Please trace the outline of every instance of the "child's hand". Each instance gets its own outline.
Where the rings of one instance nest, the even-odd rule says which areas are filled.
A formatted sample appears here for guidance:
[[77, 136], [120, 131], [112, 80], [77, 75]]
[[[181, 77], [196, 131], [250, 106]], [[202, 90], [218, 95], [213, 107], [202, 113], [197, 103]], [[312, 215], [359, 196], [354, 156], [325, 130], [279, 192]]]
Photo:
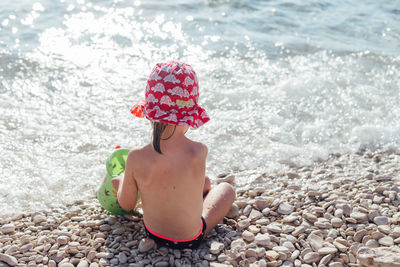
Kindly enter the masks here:
[[118, 191], [119, 185], [121, 181], [121, 180], [123, 177], [123, 175], [119, 175], [121, 176], [116, 177], [111, 180], [112, 185], [116, 191]]

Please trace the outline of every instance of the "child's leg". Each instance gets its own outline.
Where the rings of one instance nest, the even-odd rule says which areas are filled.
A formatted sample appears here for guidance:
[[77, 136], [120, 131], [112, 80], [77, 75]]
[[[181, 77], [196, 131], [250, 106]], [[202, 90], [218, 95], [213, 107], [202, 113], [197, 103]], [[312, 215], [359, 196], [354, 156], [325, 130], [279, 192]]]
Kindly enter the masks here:
[[206, 221], [207, 227], [205, 233], [206, 236], [224, 217], [229, 211], [236, 197], [235, 191], [231, 185], [224, 182], [212, 188], [206, 196], [203, 203], [203, 211], [202, 215]]
[[211, 184], [210, 180], [208, 176], [205, 176], [205, 182], [203, 190], [203, 200], [206, 197], [211, 188]]

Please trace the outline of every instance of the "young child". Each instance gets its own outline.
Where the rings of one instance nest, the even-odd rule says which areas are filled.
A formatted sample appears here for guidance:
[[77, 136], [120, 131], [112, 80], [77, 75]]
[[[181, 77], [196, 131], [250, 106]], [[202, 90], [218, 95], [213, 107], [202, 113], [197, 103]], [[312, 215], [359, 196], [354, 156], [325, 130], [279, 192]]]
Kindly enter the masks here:
[[167, 63], [158, 63], [152, 71], [147, 83], [145, 99], [134, 106], [130, 112], [139, 117], [145, 117], [151, 121], [153, 129], [152, 142], [144, 147], [132, 150], [127, 159], [124, 177], [116, 178], [112, 181], [114, 186], [118, 191], [118, 201], [122, 208], [129, 210], [133, 209], [136, 205], [138, 191], [140, 191], [145, 229], [148, 236], [156, 241], [159, 245], [174, 248], [194, 248], [198, 247], [203, 238], [217, 225], [229, 211], [235, 198], [235, 191], [229, 183], [221, 183], [211, 189], [210, 180], [205, 174], [207, 152], [207, 148], [204, 144], [190, 140], [185, 135], [189, 127], [198, 128], [209, 120], [206, 111], [198, 105], [199, 91], [197, 77], [191, 66], [180, 62], [172, 61]]

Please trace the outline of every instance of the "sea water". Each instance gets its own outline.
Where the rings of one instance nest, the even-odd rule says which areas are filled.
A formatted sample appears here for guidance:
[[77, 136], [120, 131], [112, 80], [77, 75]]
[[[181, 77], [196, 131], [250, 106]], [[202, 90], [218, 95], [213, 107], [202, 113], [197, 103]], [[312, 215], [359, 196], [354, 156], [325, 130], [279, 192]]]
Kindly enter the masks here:
[[200, 103], [208, 112], [212, 120], [200, 128], [188, 132], [189, 137], [208, 144], [207, 172], [211, 177], [224, 172], [234, 172], [239, 185], [249, 184], [257, 175], [283, 169], [290, 165], [302, 166], [325, 160], [333, 153], [352, 153], [362, 150], [397, 150], [400, 146], [400, 2], [396, 0], [377, 1], [253, 0], [148, 1], [118, 0], [2, 0], [0, 7], [0, 214], [46, 208], [53, 204], [67, 203], [93, 196], [105, 175], [105, 159], [117, 145], [129, 148], [139, 147], [149, 142], [151, 129], [148, 120], [134, 118], [129, 112], [130, 107], [143, 98], [147, 78], [155, 62], [177, 59], [191, 64], [198, 74], [200, 89]]

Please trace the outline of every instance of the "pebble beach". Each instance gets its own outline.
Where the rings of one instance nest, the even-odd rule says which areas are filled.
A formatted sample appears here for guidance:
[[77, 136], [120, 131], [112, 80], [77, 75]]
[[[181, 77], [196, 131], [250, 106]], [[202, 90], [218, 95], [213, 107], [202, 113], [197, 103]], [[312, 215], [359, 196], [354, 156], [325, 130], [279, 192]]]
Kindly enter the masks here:
[[[78, 201], [71, 205], [54, 207], [46, 211], [2, 216], [0, 227], [0, 266], [77, 267], [118, 266], [195, 266], [294, 266], [298, 267], [323, 266], [335, 267], [348, 266], [400, 266], [400, 213], [399, 209], [400, 197], [400, 152], [389, 151], [380, 153], [363, 152], [357, 154], [331, 155], [328, 160], [309, 166], [296, 167], [280, 172], [260, 174], [259, 178], [245, 187], [236, 188], [237, 198], [228, 215], [207, 237], [198, 249], [171, 250], [165, 247], [157, 247], [153, 240], [146, 238], [140, 212], [124, 216], [114, 216], [103, 210], [95, 198]], [[215, 184], [224, 181], [235, 183], [234, 173], [225, 173], [212, 180]]]

